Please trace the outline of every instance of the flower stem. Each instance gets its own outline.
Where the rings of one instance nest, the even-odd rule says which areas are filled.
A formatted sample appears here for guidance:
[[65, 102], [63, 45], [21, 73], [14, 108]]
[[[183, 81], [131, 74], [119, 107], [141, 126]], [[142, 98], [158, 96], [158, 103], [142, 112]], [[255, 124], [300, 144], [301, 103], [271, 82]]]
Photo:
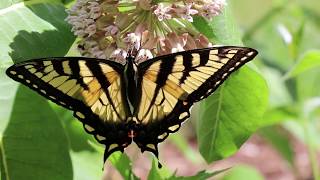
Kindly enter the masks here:
[[320, 180], [319, 167], [319, 165], [317, 161], [316, 148], [315, 148], [310, 136], [309, 129], [309, 125], [308, 120], [304, 118], [303, 122], [303, 126], [305, 138], [307, 143], [308, 153], [309, 159], [311, 164], [312, 172], [313, 175], [315, 180]]

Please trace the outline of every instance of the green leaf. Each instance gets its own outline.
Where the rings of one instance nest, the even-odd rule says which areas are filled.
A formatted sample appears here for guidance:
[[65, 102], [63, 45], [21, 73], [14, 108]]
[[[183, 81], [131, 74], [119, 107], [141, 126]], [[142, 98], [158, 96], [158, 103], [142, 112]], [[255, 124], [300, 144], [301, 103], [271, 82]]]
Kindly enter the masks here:
[[231, 12], [229, 8], [225, 8], [222, 14], [218, 16], [214, 17], [212, 21], [208, 22], [204, 18], [200, 17], [195, 17], [193, 25], [212, 42], [215, 44], [234, 45], [242, 45], [241, 39], [240, 37], [240, 33], [236, 27]]
[[208, 24], [212, 27], [213, 33], [214, 31], [217, 38], [217, 42], [226, 45], [242, 45], [241, 36], [236, 24], [233, 18], [233, 16], [230, 8], [226, 7], [221, 15], [218, 16], [213, 18], [213, 20]]
[[[7, 67], [12, 61], [17, 62], [23, 61], [32, 58], [36, 58], [52, 56], [62, 56], [67, 53], [75, 38], [71, 32], [70, 27], [64, 20], [67, 15], [63, 6], [56, 4], [46, 4], [30, 3], [26, 5], [20, 3], [4, 9], [0, 10], [0, 22], [1, 26], [0, 37], [0, 47], [1, 51], [0, 58], [0, 65]], [[11, 23], [14, 22], [14, 25]]]
[[111, 163], [119, 172], [125, 179], [135, 180], [139, 179], [132, 171], [132, 165], [131, 161], [127, 155], [123, 153], [119, 152], [115, 152], [108, 159]]
[[150, 180], [162, 180], [163, 178], [158, 170], [158, 168], [156, 164], [156, 162], [153, 158], [152, 165], [152, 166], [149, 172], [148, 177], [147, 179]]
[[[57, 105], [52, 102], [50, 104], [51, 106], [55, 111], [62, 122], [66, 131], [70, 144], [70, 148], [74, 153], [81, 152], [85, 152], [92, 153], [96, 151], [89, 142], [96, 142], [96, 141], [93, 136], [85, 132], [82, 122], [81, 122], [73, 116], [73, 112]], [[101, 152], [101, 154], [101, 159], [103, 156]]]
[[59, 120], [47, 102], [39, 96], [21, 86], [14, 100], [17, 84], [5, 75], [5, 69], [14, 62], [20, 62], [32, 58], [36, 58], [52, 56], [64, 56], [75, 39], [70, 31], [70, 27], [64, 20], [66, 17], [65, 9], [62, 5], [54, 4], [44, 4], [39, 1], [29, 1], [31, 2], [14, 4], [10, 6], [0, 10], [0, 22], [1, 26], [0, 37], [0, 47], [1, 51], [0, 58], [0, 87], [1, 91], [0, 100], [2, 114], [0, 130], [2, 145], [2, 156], [1, 167], [2, 179], [72, 179], [73, 173], [72, 174], [71, 160], [68, 151], [69, 145], [63, 128]]
[[[43, 179], [54, 180], [58, 179], [65, 180], [71, 180], [73, 175], [72, 169], [70, 155], [69, 157], [68, 142], [64, 130], [56, 115], [48, 105], [48, 103], [41, 97], [32, 92], [24, 86], [19, 86], [10, 120], [3, 134], [1, 144], [0, 143], [2, 157], [1, 162], [3, 169], [1, 170], [2, 176], [5, 180], [16, 179]], [[40, 106], [42, 110], [38, 110]]]
[[19, 85], [5, 75], [5, 70], [7, 70], [3, 67], [0, 67], [0, 107], [1, 105], [0, 112], [1, 116], [0, 117], [0, 134], [2, 134], [5, 130], [7, 124], [10, 118], [11, 112], [13, 107], [14, 101], [13, 102], [18, 86]]
[[72, 150], [71, 155], [73, 165], [74, 177], [75, 180], [77, 180], [99, 179], [103, 176], [103, 172], [102, 170], [103, 166], [103, 162], [102, 158], [104, 154], [93, 151], [87, 151], [73, 152]]
[[23, 0], [1, 0], [0, 3], [0, 10], [4, 8], [6, 8], [12, 6], [14, 4], [16, 4], [20, 2], [23, 2]]
[[[236, 152], [240, 147], [250, 136], [254, 132], [260, 127], [265, 125], [262, 120], [262, 116], [266, 109], [268, 97], [268, 92], [266, 83], [260, 75], [254, 71], [246, 67], [243, 67], [232, 75], [214, 94], [201, 103], [200, 110], [200, 117], [197, 126], [197, 135], [200, 152], [206, 161], [210, 162], [224, 158], [229, 156]], [[222, 15], [213, 18], [213, 21], [209, 23], [212, 28], [219, 43], [230, 45], [242, 45], [240, 34], [231, 15], [230, 10], [227, 5]], [[199, 27], [198, 29], [202, 32], [204, 28]]]
[[217, 38], [215, 34], [214, 33], [213, 27], [208, 23], [206, 19], [200, 16], [198, 16], [194, 17], [194, 19], [193, 24], [196, 29], [197, 29], [204, 35], [212, 42], [218, 41], [217, 40]]
[[288, 74], [288, 75], [286, 76], [291, 78], [310, 70], [316, 68], [320, 68], [320, 50], [312, 50], [307, 52], [306, 52], [299, 61]]
[[244, 179], [253, 180], [264, 180], [264, 178], [257, 170], [252, 167], [245, 165], [239, 165], [239, 166], [232, 168], [228, 173], [228, 174], [223, 177], [222, 180], [240, 180]]
[[266, 108], [268, 97], [267, 88], [264, 80], [254, 71], [244, 66], [240, 71], [236, 72], [211, 96], [201, 103], [200, 110], [200, 117], [197, 128], [198, 139], [200, 152], [207, 162], [211, 162], [217, 160], [227, 157], [235, 153], [240, 147], [250, 136], [254, 132], [260, 127], [264, 126], [266, 124], [261, 120]]

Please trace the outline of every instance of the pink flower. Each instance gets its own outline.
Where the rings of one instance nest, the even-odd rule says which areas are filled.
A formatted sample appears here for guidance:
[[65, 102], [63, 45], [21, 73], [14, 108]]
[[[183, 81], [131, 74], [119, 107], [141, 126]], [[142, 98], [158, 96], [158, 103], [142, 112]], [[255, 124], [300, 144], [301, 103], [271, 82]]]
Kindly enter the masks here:
[[188, 34], [186, 33], [180, 36], [179, 36], [175, 33], [169, 33], [166, 38], [161, 40], [161, 54], [166, 54], [173, 53], [186, 50], [184, 48], [185, 44], [186, 46], [187, 38]]
[[210, 3], [206, 3], [208, 4], [203, 5], [201, 15], [209, 19], [213, 19], [211, 18], [220, 14], [223, 8], [226, 3], [225, 4], [225, 0], [214, 0]]
[[208, 19], [221, 13], [222, 9], [225, 4], [225, 0], [178, 0], [172, 1], [168, 0], [164, 1], [140, 0], [125, 1], [123, 0], [78, 0], [71, 9], [66, 11], [69, 15], [66, 19], [72, 26], [72, 31], [79, 37], [80, 41], [78, 42], [81, 55], [91, 57], [112, 59], [123, 63], [129, 51], [131, 56], [135, 56], [137, 62], [141, 62], [155, 56], [186, 50], [206, 47], [211, 46], [210, 42], [192, 25], [194, 15], [204, 16]]
[[173, 9], [170, 7], [164, 7], [163, 4], [159, 4], [158, 6], [157, 4], [155, 11], [154, 9], [154, 14], [157, 16], [159, 21], [162, 21], [167, 19], [171, 19], [172, 18], [172, 14], [171, 16], [170, 11]]
[[187, 5], [182, 7], [181, 9], [177, 9], [176, 12], [178, 15], [179, 16], [184, 19], [188, 20], [189, 22], [193, 22], [193, 17], [191, 16], [198, 14], [198, 11], [194, 9], [192, 9], [192, 4], [187, 4]]
[[90, 25], [85, 29], [85, 33], [87, 33], [89, 37], [95, 34], [96, 32], [96, 25], [95, 24], [91, 24], [93, 25]]

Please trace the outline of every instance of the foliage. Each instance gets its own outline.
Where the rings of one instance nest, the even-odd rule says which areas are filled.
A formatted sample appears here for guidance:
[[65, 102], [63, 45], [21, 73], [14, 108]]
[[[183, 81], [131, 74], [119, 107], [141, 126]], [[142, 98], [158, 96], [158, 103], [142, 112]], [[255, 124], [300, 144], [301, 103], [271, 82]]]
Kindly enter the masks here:
[[[319, 67], [320, 63], [320, 32], [320, 15], [314, 7], [320, 4], [315, 0], [310, 1], [310, 5], [302, 3], [284, 1], [265, 2], [264, 6], [252, 0], [237, 1], [232, 0], [222, 16], [214, 18], [212, 22], [207, 22], [200, 18], [194, 18], [194, 26], [213, 42], [220, 44], [241, 45], [243, 40], [247, 46], [257, 48], [260, 54], [255, 62], [235, 73], [210, 97], [198, 107], [199, 111], [195, 111], [197, 136], [200, 153], [207, 163], [226, 158], [235, 153], [241, 146], [257, 129], [271, 125], [260, 130], [259, 134], [267, 139], [292, 166], [293, 164], [293, 149], [288, 141], [291, 134], [305, 142], [308, 147], [315, 178], [319, 177], [319, 166], [315, 157], [316, 152], [320, 147], [319, 113], [320, 79]], [[17, 0], [1, 0], [0, 5], [0, 115], [0, 157], [1, 179], [49, 179], [99, 179], [102, 175], [102, 147], [83, 131], [81, 124], [73, 119], [71, 113], [46, 101], [35, 93], [9, 79], [4, 72], [11, 64], [33, 58], [72, 55], [76, 54], [72, 45], [76, 39], [70, 31], [70, 27], [64, 20], [66, 16], [65, 9], [73, 1], [49, 0], [33, 0], [29, 1]], [[205, 179], [221, 172], [219, 171], [213, 173], [202, 171], [191, 177], [177, 177], [173, 171], [165, 167], [160, 171], [153, 162], [147, 179]], [[115, 153], [108, 159], [125, 179], [139, 179], [132, 171], [132, 162], [125, 154]], [[249, 174], [256, 179], [263, 179], [253, 168], [241, 167], [232, 168], [223, 179], [247, 179]], [[194, 159], [183, 136], [177, 135], [169, 139], [195, 164], [199, 158]], [[237, 26], [235, 20], [242, 22], [242, 31]], [[250, 8], [258, 7], [262, 10], [258, 12]], [[254, 16], [247, 14], [254, 11]], [[270, 94], [268, 107], [268, 94]]]

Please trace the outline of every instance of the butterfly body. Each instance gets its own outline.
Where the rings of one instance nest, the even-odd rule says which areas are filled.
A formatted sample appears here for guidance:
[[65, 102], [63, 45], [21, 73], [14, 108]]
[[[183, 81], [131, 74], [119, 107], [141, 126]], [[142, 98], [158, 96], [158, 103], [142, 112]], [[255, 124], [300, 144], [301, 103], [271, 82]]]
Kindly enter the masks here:
[[125, 65], [108, 60], [79, 57], [45, 58], [27, 61], [11, 66], [7, 71], [8, 76], [17, 81], [22, 83], [50, 100], [74, 112], [74, 116], [82, 122], [86, 131], [94, 136], [98, 141], [106, 146], [104, 160], [115, 151], [121, 151], [134, 141], [142, 151], [149, 151], [158, 156], [158, 144], [166, 139], [170, 133], [177, 132], [181, 125], [190, 115], [189, 110], [193, 104], [205, 98], [214, 92], [230, 74], [255, 57], [257, 52], [251, 48], [228, 46], [224, 46], [180, 52], [158, 57], [136, 64], [133, 56], [128, 56]]

